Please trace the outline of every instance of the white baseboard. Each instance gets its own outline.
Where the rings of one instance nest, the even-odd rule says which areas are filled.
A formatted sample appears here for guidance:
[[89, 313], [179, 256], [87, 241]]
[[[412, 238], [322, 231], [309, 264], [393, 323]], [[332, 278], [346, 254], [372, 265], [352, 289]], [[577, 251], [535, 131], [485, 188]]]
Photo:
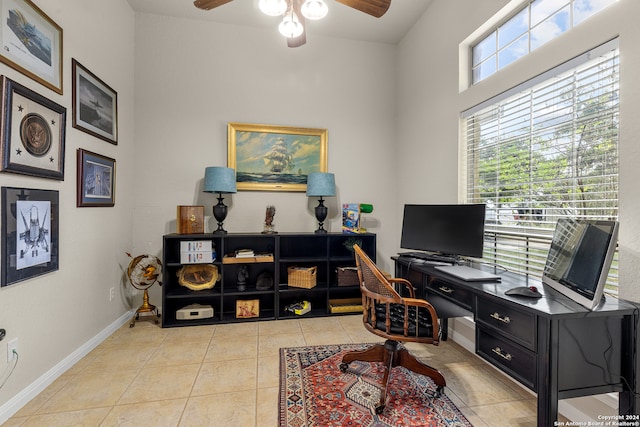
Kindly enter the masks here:
[[[562, 400], [558, 402], [559, 413], [568, 419], [575, 422], [602, 421], [597, 418], [601, 414], [614, 415], [618, 413], [618, 393], [607, 393], [609, 394], [598, 395], [579, 398]], [[470, 352], [475, 354], [475, 323], [471, 317], [450, 319], [449, 324], [449, 337], [455, 342]], [[510, 380], [519, 385], [526, 391], [531, 392], [531, 391], [496, 368], [496, 371], [500, 373]], [[494, 366], [478, 356], [478, 358], [493, 367]]]
[[4, 423], [16, 413], [24, 406], [80, 360], [84, 357], [123, 325], [130, 321], [136, 311], [132, 310], [127, 312], [60, 362], [29, 385], [0, 407], [0, 425]]

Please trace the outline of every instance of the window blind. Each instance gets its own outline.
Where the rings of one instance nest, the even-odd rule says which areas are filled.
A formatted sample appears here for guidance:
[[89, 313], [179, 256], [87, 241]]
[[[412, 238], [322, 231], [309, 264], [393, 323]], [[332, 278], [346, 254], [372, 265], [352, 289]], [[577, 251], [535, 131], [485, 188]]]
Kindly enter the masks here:
[[[512, 270], [541, 277], [556, 221], [561, 217], [604, 219], [618, 219], [618, 138], [619, 116], [619, 57], [617, 39], [548, 72], [463, 114], [463, 129], [466, 141], [466, 203], [485, 203], [487, 207], [484, 259]], [[607, 289], [609, 293], [617, 293], [617, 255], [613, 262]]]

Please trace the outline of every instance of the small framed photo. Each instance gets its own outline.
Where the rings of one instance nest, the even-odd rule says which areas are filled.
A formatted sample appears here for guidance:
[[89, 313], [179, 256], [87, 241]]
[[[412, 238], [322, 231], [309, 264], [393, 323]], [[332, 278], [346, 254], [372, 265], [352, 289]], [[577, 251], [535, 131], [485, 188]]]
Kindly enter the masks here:
[[236, 318], [252, 318], [259, 317], [259, 302], [258, 298], [253, 300], [236, 300]]
[[2, 87], [2, 125], [0, 129], [0, 156], [2, 161], [0, 171], [10, 172], [59, 180], [64, 180], [66, 108], [23, 86], [4, 76], [0, 76], [0, 83]]
[[114, 159], [104, 156], [82, 149], [78, 149], [77, 154], [77, 207], [110, 207], [115, 205], [115, 176], [116, 162]]
[[1, 239], [1, 250], [2, 256], [0, 286], [6, 286], [54, 271], [58, 270], [59, 238], [58, 232], [59, 216], [59, 191], [8, 187], [1, 187], [1, 218], [2, 222]]
[[117, 93], [110, 87], [76, 60], [72, 58], [72, 114], [73, 118], [72, 123], [73, 127], [113, 144], [117, 146], [118, 140], [117, 99]]
[[62, 71], [63, 29], [57, 24], [30, 0], [0, 0], [0, 41], [2, 49], [0, 49], [0, 61], [6, 64], [59, 94], [63, 94]]

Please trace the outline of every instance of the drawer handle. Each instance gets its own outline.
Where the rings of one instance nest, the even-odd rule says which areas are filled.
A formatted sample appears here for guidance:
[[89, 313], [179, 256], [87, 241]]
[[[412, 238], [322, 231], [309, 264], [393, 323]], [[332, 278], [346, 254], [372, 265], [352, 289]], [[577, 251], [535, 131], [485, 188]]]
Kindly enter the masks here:
[[508, 361], [511, 361], [512, 359], [512, 358], [511, 354], [508, 353], [504, 354], [500, 348], [501, 347], [496, 347], [492, 349], [492, 352], [496, 353], [499, 356]]
[[494, 312], [489, 316], [497, 320], [506, 324], [509, 324], [510, 322], [510, 318], [507, 316], [503, 317], [502, 318], [498, 312]]
[[450, 294], [454, 292], [454, 290], [445, 286], [440, 286], [442, 287], [437, 288], [441, 291], [445, 293]]

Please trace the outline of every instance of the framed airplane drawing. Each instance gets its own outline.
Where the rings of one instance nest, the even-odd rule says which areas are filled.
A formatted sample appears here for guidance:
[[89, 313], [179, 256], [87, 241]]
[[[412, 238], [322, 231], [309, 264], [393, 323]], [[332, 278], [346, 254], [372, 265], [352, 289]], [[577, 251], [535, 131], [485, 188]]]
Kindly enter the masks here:
[[1, 247], [2, 255], [0, 285], [6, 286], [54, 271], [58, 269], [58, 264], [59, 195], [58, 191], [23, 188], [2, 187], [1, 220], [2, 220]]

